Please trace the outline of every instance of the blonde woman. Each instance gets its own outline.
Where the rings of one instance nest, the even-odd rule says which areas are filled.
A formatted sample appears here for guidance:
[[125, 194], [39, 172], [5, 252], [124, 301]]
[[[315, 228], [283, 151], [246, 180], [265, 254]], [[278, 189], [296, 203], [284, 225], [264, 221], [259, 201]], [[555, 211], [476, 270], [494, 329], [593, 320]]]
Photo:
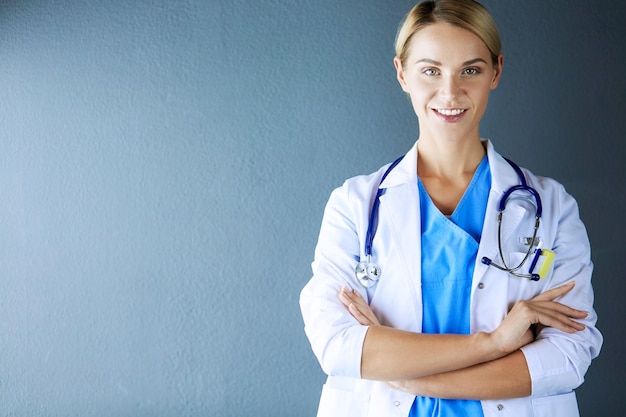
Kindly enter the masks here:
[[486, 8], [472, 0], [437, 0], [418, 3], [406, 17], [398, 33], [394, 63], [401, 88], [408, 94], [419, 122], [419, 139], [404, 157], [370, 175], [354, 177], [333, 192], [326, 207], [313, 265], [313, 276], [300, 295], [307, 337], [327, 377], [317, 416], [531, 416], [570, 417], [579, 415], [574, 389], [581, 384], [592, 359], [599, 353], [603, 338], [595, 326], [589, 241], [575, 201], [556, 180], [536, 176], [498, 154], [491, 141], [481, 139], [479, 128], [491, 92], [502, 77], [503, 57], [497, 28]]

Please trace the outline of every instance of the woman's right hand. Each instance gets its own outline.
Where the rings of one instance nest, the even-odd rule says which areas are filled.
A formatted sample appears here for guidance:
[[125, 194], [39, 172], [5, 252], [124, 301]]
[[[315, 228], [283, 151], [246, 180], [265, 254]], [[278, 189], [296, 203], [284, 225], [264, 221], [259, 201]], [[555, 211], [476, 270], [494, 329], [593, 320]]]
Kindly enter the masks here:
[[551, 327], [571, 334], [584, 329], [584, 325], [573, 320], [587, 318], [588, 312], [575, 309], [553, 300], [566, 294], [574, 288], [574, 282], [569, 283], [549, 290], [529, 300], [523, 300], [517, 301], [497, 329], [490, 333], [495, 340], [499, 349], [506, 353], [510, 353], [533, 341], [534, 337], [530, 328], [534, 325], [539, 325], [545, 327]]
[[359, 294], [359, 293], [353, 290], [349, 290], [345, 287], [342, 287], [339, 294], [339, 298], [341, 302], [348, 311], [361, 325], [372, 326], [380, 324], [369, 305]]

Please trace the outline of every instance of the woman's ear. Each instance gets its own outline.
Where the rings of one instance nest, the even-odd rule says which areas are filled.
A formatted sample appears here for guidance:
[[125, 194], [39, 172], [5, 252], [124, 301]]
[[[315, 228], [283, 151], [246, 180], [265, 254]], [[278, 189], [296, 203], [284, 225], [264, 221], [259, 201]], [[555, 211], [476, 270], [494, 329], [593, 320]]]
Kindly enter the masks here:
[[394, 64], [397, 74], [397, 79], [403, 91], [408, 93], [406, 81], [403, 67], [400, 58], [396, 56], [395, 58], [394, 56]]
[[495, 72], [494, 73], [494, 77], [492, 81], [491, 88], [492, 90], [496, 88], [498, 84], [502, 74], [503, 68], [503, 63], [504, 59], [503, 54], [498, 55], [498, 59], [497, 63], [494, 67]]

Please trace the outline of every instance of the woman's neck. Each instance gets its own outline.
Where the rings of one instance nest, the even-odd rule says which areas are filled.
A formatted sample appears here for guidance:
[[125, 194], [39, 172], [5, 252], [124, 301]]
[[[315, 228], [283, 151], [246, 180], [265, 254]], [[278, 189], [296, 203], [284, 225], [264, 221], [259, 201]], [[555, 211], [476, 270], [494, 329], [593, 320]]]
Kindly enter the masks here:
[[479, 139], [469, 142], [448, 142], [444, 143], [419, 139], [418, 144], [418, 155], [417, 172], [419, 177], [435, 206], [445, 215], [452, 215], [486, 152], [484, 147]]
[[449, 142], [434, 141], [420, 138], [418, 142], [418, 174], [422, 177], [436, 177], [452, 179], [472, 175], [482, 160], [486, 153], [486, 149], [480, 139], [459, 142], [455, 141]]

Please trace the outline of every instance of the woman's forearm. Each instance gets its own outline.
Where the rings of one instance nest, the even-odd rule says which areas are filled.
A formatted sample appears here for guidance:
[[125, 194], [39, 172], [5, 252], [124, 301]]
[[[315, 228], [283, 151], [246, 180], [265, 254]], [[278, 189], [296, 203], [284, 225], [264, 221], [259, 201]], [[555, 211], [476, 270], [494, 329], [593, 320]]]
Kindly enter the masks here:
[[530, 376], [525, 358], [522, 352], [519, 350], [502, 358], [459, 370], [428, 376], [421, 378], [407, 381], [393, 382], [392, 386], [415, 395], [426, 396], [436, 398], [459, 399], [492, 400], [496, 399], [525, 397], [531, 395], [532, 385]]
[[385, 381], [403, 379], [410, 379], [457, 370], [493, 360], [504, 356], [507, 352], [501, 350], [491, 334], [483, 333], [478, 333], [470, 335], [444, 335], [418, 334], [381, 326], [370, 326], [365, 338], [362, 352], [361, 373], [362, 378]]
[[353, 291], [342, 290], [339, 297], [341, 301], [348, 310], [361, 324], [369, 327], [363, 343], [361, 363], [361, 378], [387, 381], [412, 379], [464, 369], [501, 358], [535, 340], [529, 327], [535, 324], [552, 327], [570, 334], [583, 330], [586, 326], [574, 320], [584, 318], [589, 314], [584, 311], [576, 310], [552, 300], [568, 293], [574, 286], [573, 282], [547, 291], [529, 300], [521, 300], [516, 303], [498, 327], [491, 333], [477, 333], [469, 335], [419, 334], [381, 326], [366, 301]]

